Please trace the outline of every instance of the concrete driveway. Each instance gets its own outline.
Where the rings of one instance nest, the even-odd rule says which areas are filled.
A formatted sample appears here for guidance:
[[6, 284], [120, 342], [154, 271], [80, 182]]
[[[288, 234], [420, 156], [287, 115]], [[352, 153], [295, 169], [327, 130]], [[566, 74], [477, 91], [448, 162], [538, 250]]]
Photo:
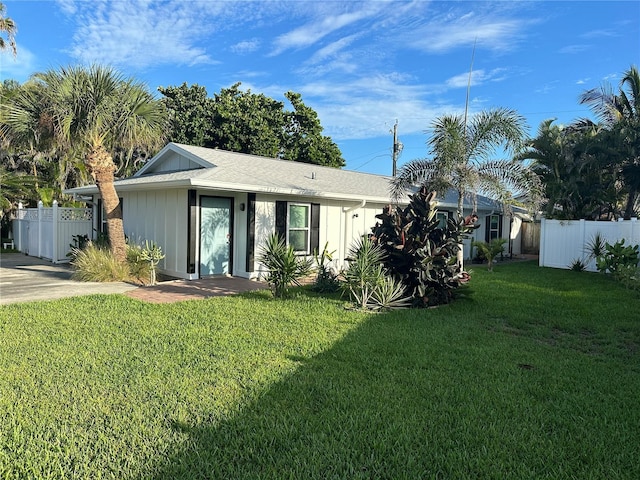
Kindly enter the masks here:
[[18, 253], [3, 253], [0, 257], [0, 304], [6, 304], [31, 301], [55, 299], [82, 295], [99, 294], [124, 293], [137, 288], [137, 286], [122, 282], [107, 283], [81, 282], [71, 280], [72, 271], [68, 265], [62, 264], [55, 265], [48, 261]]

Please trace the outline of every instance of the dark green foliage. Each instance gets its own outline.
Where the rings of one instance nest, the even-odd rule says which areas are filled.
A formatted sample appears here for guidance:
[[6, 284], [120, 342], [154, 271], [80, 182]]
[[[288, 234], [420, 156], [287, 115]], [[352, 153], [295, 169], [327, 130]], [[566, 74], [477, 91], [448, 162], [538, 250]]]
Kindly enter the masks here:
[[265, 281], [271, 286], [274, 296], [278, 298], [283, 298], [286, 296], [288, 287], [294, 284], [300, 286], [299, 280], [311, 274], [313, 264], [312, 260], [296, 256], [292, 245], [286, 245], [285, 241], [277, 234], [273, 234], [267, 240], [261, 250], [259, 260], [266, 269]]
[[623, 239], [613, 245], [606, 243], [604, 253], [596, 257], [596, 265], [599, 272], [617, 274], [627, 269], [634, 269], [638, 266], [639, 258], [639, 245], [629, 246], [631, 245], [624, 246], [625, 240]]
[[300, 94], [292, 92], [284, 94], [293, 106], [293, 111], [285, 110], [285, 104], [265, 95], [241, 90], [240, 83], [222, 89], [210, 99], [204, 87], [196, 85], [189, 86], [185, 83], [179, 87], [160, 87], [159, 91], [166, 97], [162, 100], [170, 112], [171, 127], [170, 140], [181, 143], [288, 160], [334, 167], [343, 167], [345, 163], [340, 150], [330, 137], [322, 135], [323, 128], [315, 111], [304, 104]]
[[446, 227], [441, 228], [436, 217], [437, 210], [432, 203], [435, 197], [435, 192], [428, 193], [425, 187], [410, 197], [411, 201], [405, 209], [388, 205], [382, 213], [376, 216], [380, 221], [372, 229], [372, 238], [375, 244], [380, 245], [385, 253], [384, 265], [388, 272], [402, 282], [408, 295], [413, 296], [413, 304], [420, 307], [448, 303], [452, 300], [457, 289], [469, 280], [469, 275], [460, 268], [456, 256], [463, 238], [471, 231], [471, 227], [465, 226], [463, 220], [448, 219]]
[[569, 267], [572, 271], [581, 272], [585, 271], [586, 267], [585, 262], [581, 259], [574, 259], [569, 266]]

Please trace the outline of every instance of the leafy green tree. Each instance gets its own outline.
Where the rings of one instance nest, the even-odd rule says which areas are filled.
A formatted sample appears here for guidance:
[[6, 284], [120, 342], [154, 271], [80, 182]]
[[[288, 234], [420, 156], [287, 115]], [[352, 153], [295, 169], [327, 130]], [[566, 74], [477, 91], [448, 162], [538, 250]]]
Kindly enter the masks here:
[[287, 123], [285, 127], [285, 134], [282, 158], [295, 161], [333, 167], [345, 167], [345, 162], [338, 147], [330, 137], [322, 135], [323, 129], [315, 111], [303, 103], [300, 94], [290, 91], [285, 94], [295, 110], [286, 115]]
[[282, 139], [282, 132], [285, 121], [284, 104], [262, 94], [254, 94], [250, 90], [244, 91], [240, 90], [240, 82], [227, 89], [223, 89], [215, 95], [211, 103], [213, 122], [210, 133], [211, 145], [215, 148], [275, 158], [279, 156]]
[[[0, 50], [10, 49], [15, 57], [17, 54], [17, 48], [15, 40], [15, 35], [17, 32], [17, 27], [14, 21], [9, 17], [5, 17], [6, 6], [0, 1]], [[6, 40], [3, 36], [6, 35]]]
[[580, 98], [580, 103], [589, 105], [597, 117], [604, 125], [608, 133], [602, 136], [603, 140], [614, 145], [621, 157], [619, 165], [621, 178], [626, 189], [627, 199], [624, 211], [624, 218], [630, 218], [636, 208], [637, 197], [640, 193], [640, 76], [636, 66], [631, 66], [624, 74], [619, 85], [618, 94], [614, 93], [612, 87], [606, 83], [599, 88], [590, 89], [582, 94]]
[[241, 90], [239, 82], [228, 88], [224, 88], [212, 97], [208, 97], [205, 88], [198, 85], [162, 88], [158, 89], [165, 97], [163, 101], [169, 111], [171, 126], [170, 140], [175, 142], [302, 162], [335, 167], [345, 166], [340, 150], [330, 137], [322, 135], [323, 129], [315, 111], [304, 104], [300, 94], [288, 91], [285, 95], [293, 107], [293, 111], [286, 110], [284, 103], [263, 95]]
[[34, 75], [36, 97], [45, 110], [41, 111], [25, 107], [30, 101], [24, 99], [31, 93], [21, 93], [18, 100], [7, 106], [2, 117], [6, 137], [15, 141], [23, 135], [44, 135], [50, 135], [57, 151], [67, 158], [82, 160], [84, 165], [95, 181], [102, 198], [107, 218], [108, 235], [111, 250], [118, 261], [125, 262], [126, 248], [120, 203], [114, 184], [116, 166], [113, 160], [114, 152], [123, 149], [131, 151], [139, 147], [152, 149], [160, 147], [166, 123], [166, 110], [159, 101], [155, 100], [145, 86], [131, 79], [126, 79], [109, 67], [95, 65], [90, 67], [74, 67], [62, 68]]
[[212, 111], [205, 87], [183, 83], [181, 86], [158, 87], [159, 92], [165, 97], [161, 100], [168, 110], [170, 126], [170, 141], [197, 146], [211, 147], [210, 129], [213, 122]]

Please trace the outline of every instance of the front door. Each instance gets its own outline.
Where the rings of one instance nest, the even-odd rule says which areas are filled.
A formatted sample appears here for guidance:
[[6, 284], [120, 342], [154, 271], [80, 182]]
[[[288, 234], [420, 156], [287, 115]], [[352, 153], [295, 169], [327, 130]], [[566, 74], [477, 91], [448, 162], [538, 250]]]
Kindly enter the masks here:
[[200, 239], [200, 276], [223, 275], [231, 273], [231, 250], [232, 246], [231, 227], [232, 199], [228, 198], [202, 196], [201, 200]]

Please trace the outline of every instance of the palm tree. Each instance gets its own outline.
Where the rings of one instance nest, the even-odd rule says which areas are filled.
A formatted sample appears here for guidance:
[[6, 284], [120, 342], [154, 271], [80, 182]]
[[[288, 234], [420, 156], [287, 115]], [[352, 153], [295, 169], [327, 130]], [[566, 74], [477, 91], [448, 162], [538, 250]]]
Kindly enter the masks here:
[[458, 194], [458, 217], [463, 218], [463, 205], [465, 196], [470, 195], [474, 198], [479, 193], [503, 201], [525, 193], [536, 200], [540, 190], [540, 180], [523, 162], [515, 160], [491, 159], [498, 149], [503, 148], [506, 153], [515, 153], [521, 149], [526, 139], [526, 126], [524, 118], [511, 109], [496, 109], [477, 113], [467, 122], [462, 115], [446, 115], [438, 118], [432, 123], [433, 133], [428, 143], [432, 158], [414, 160], [401, 167], [397, 176], [392, 181], [392, 195], [398, 199], [408, 188], [417, 185], [424, 185], [433, 190], [444, 191], [455, 189]]
[[[392, 181], [391, 191], [393, 197], [398, 198], [410, 188], [417, 185], [423, 185], [432, 190], [444, 192], [454, 188], [458, 194], [457, 214], [460, 221], [464, 217], [463, 206], [465, 196], [471, 195], [474, 200], [474, 211], [476, 195], [480, 193], [501, 201], [507, 206], [518, 195], [526, 195], [533, 201], [537, 201], [540, 190], [540, 178], [521, 161], [513, 160], [495, 160], [491, 158], [500, 147], [507, 153], [516, 153], [523, 147], [526, 137], [526, 120], [514, 111], [509, 109], [495, 109], [476, 114], [467, 122], [467, 115], [446, 115], [438, 118], [432, 123], [433, 133], [428, 143], [432, 158], [414, 160], [403, 166]], [[462, 266], [463, 258], [462, 245], [458, 253], [458, 263]]]
[[10, 48], [14, 56], [17, 56], [17, 48], [15, 40], [15, 35], [17, 32], [17, 27], [14, 21], [10, 18], [5, 16], [5, 8], [4, 4], [0, 1], [0, 33], [6, 34], [7, 38], [6, 40], [0, 35], [0, 50], [4, 50]]
[[604, 143], [600, 141], [602, 130], [599, 126], [589, 121], [576, 122], [568, 126], [554, 124], [555, 119], [547, 119], [540, 124], [537, 136], [528, 142], [527, 149], [515, 157], [520, 160], [533, 160], [532, 168], [541, 178], [546, 199], [546, 216], [550, 218], [573, 219], [589, 218], [598, 219], [604, 216], [608, 218], [615, 214], [617, 192], [615, 179], [610, 173], [610, 164], [616, 153], [608, 149], [603, 149]]
[[589, 105], [598, 119], [602, 122], [610, 134], [606, 136], [607, 142], [614, 142], [617, 151], [622, 157], [620, 168], [620, 174], [628, 193], [624, 215], [624, 219], [629, 219], [633, 214], [637, 196], [640, 192], [640, 77], [637, 67], [632, 66], [625, 73], [619, 85], [619, 92], [615, 94], [609, 83], [605, 83], [599, 88], [594, 88], [583, 93], [580, 97], [580, 103]]
[[8, 172], [5, 167], [0, 165], [0, 216], [4, 216], [7, 211], [12, 210], [19, 201], [27, 200], [33, 193], [33, 187], [36, 182], [36, 178], [30, 175], [22, 173]]
[[[113, 158], [114, 151], [124, 149], [132, 151], [137, 148], [158, 148], [162, 140], [165, 123], [165, 110], [160, 102], [154, 99], [145, 86], [131, 79], [126, 79], [109, 67], [95, 65], [90, 67], [71, 67], [35, 74], [32, 80], [38, 84], [42, 103], [48, 110], [39, 113], [39, 126], [53, 135], [53, 141], [58, 151], [68, 159], [81, 159], [94, 180], [101, 196], [107, 217], [107, 231], [111, 250], [117, 259], [125, 261], [126, 249], [121, 207], [114, 184], [116, 167]], [[34, 120], [21, 106], [19, 102], [13, 102], [3, 117], [10, 138], [25, 130], [25, 124]]]

